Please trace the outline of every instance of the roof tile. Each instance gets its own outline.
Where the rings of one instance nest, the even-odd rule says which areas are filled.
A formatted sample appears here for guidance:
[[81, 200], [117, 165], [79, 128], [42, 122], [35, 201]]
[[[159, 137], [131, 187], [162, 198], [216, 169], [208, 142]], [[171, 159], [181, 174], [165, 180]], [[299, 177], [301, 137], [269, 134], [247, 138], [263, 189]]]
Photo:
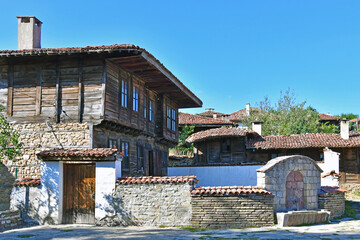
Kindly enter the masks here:
[[41, 183], [41, 182], [40, 178], [25, 178], [23, 179], [17, 180], [13, 185], [17, 187], [35, 187], [40, 185]]
[[186, 183], [195, 184], [199, 181], [196, 178], [196, 176], [186, 176], [170, 177], [166, 176], [162, 177], [154, 176], [145, 176], [141, 177], [123, 177], [119, 178], [116, 182], [120, 184], [134, 184], [159, 183]]
[[205, 117], [203, 116], [180, 112], [179, 115], [179, 124], [182, 125], [205, 125], [233, 125], [233, 123], [227, 120], [224, 120], [220, 118], [215, 118]]
[[256, 194], [267, 195], [271, 195], [272, 193], [263, 189], [262, 187], [252, 186], [246, 186], [248, 187], [240, 186], [225, 186], [223, 187], [198, 187], [193, 190], [192, 190], [191, 194], [193, 195], [206, 196], [222, 196], [243, 195]]
[[95, 148], [91, 149], [56, 149], [43, 151], [37, 154], [41, 157], [43, 158], [54, 157], [61, 157], [72, 158], [79, 157], [94, 158], [98, 158], [109, 157], [116, 153], [117, 153], [117, 149], [105, 148]]
[[253, 134], [259, 136], [257, 135], [259, 134], [254, 131], [249, 130], [245, 128], [227, 127], [223, 127], [219, 128], [211, 129], [195, 133], [189, 136], [186, 140], [186, 141], [191, 143], [195, 142], [202, 141], [209, 139], [225, 137], [238, 137], [245, 136], [249, 134]]

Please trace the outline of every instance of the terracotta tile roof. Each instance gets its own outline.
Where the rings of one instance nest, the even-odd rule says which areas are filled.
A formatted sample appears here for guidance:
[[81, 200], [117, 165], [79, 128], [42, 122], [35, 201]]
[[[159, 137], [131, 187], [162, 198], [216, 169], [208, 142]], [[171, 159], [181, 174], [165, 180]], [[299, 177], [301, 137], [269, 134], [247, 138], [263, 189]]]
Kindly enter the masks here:
[[226, 186], [224, 187], [198, 187], [193, 190], [192, 190], [191, 194], [193, 195], [206, 196], [221, 196], [242, 195], [257, 194], [266, 195], [271, 195], [272, 193], [268, 191], [263, 189], [263, 187], [249, 186], [246, 187], [242, 186]]
[[192, 114], [179, 112], [179, 124], [182, 125], [233, 125], [233, 123], [229, 121], [217, 118], [216, 119]]
[[58, 158], [56, 157], [73, 158], [104, 158], [109, 157], [117, 153], [117, 149], [103, 148], [94, 148], [92, 149], [56, 149], [43, 151], [37, 154], [40, 158], [46, 158], [53, 157]]
[[356, 121], [360, 122], [360, 118], [358, 118], [350, 120], [350, 122], [356, 122]]
[[[246, 115], [246, 108], [239, 110], [230, 114], [230, 118], [228, 118], [232, 121], [239, 121], [243, 120]], [[254, 107], [250, 107], [250, 111], [261, 111], [261, 109]]]
[[249, 139], [247, 143], [246, 142], [246, 147], [250, 148], [263, 149], [285, 149], [308, 148], [339, 147], [360, 147], [360, 132], [349, 133], [349, 139], [345, 140], [346, 139], [341, 138], [340, 134], [312, 133], [301, 134], [295, 135], [271, 136], [257, 137], [258, 138]]
[[341, 117], [333, 116], [326, 114], [320, 113], [319, 116], [320, 116], [320, 120], [323, 121], [332, 121], [337, 120], [337, 121], [341, 120]]
[[211, 110], [207, 110], [207, 111], [197, 114], [197, 115], [210, 118], [213, 118], [214, 114], [216, 114], [218, 118], [219, 117], [224, 116], [228, 116], [229, 114], [222, 113]]
[[320, 190], [320, 193], [318, 194], [336, 194], [345, 193], [346, 191], [346, 190], [338, 188], [340, 187], [334, 186], [322, 186]]
[[223, 127], [219, 128], [211, 129], [195, 133], [189, 136], [186, 140], [187, 142], [191, 143], [215, 138], [234, 137], [238, 137], [245, 136], [249, 134], [253, 134], [258, 136], [258, 133], [255, 132], [244, 128], [228, 127]]
[[170, 177], [166, 176], [162, 177], [152, 176], [146, 176], [142, 177], [123, 177], [119, 178], [116, 182], [120, 184], [137, 184], [156, 183], [186, 183], [195, 184], [199, 181], [196, 178], [196, 176], [186, 176]]
[[35, 187], [40, 185], [41, 183], [41, 182], [40, 178], [23, 178], [25, 179], [18, 180], [13, 184], [14, 186], [19, 187]]

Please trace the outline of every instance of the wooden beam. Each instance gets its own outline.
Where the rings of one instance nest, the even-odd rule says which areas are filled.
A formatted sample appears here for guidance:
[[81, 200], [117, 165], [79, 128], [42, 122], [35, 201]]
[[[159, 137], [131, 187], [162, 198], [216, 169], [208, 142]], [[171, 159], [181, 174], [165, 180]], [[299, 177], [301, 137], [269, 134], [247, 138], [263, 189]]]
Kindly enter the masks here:
[[60, 70], [58, 62], [56, 64], [56, 87], [55, 100], [56, 118], [56, 122], [58, 123], [60, 122], [60, 118], [61, 112], [60, 113], [61, 101], [61, 95], [60, 78]]
[[14, 76], [13, 69], [13, 65], [9, 65], [8, 68], [8, 88], [7, 105], [7, 114], [8, 116], [12, 116], [13, 114], [13, 80]]
[[42, 85], [41, 87], [42, 81], [42, 69], [40, 64], [37, 68], [37, 79], [36, 86], [35, 103], [35, 110], [36, 114], [34, 115], [40, 115], [41, 113], [41, 107], [42, 89]]
[[105, 102], [106, 94], [106, 80], [107, 76], [106, 67], [106, 61], [104, 58], [103, 63], [103, 69], [102, 84], [101, 91], [102, 91], [101, 108], [102, 108], [101, 110], [101, 114], [102, 114], [101, 118], [104, 118], [105, 114], [105, 106], [106, 100]]

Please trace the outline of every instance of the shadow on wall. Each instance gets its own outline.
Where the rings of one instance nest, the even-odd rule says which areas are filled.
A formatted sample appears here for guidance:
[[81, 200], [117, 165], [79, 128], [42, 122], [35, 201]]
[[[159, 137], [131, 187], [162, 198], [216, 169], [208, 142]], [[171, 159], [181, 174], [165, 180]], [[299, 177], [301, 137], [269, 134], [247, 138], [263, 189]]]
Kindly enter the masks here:
[[10, 199], [11, 193], [13, 186], [14, 180], [15, 180], [14, 176], [10, 173], [8, 167], [7, 167], [0, 162], [0, 211], [10, 210]]
[[102, 197], [105, 201], [105, 203], [101, 204], [97, 204], [96, 203], [95, 208], [101, 210], [99, 211], [104, 211], [106, 216], [101, 218], [101, 219], [96, 218], [95, 223], [96, 225], [103, 226], [136, 226], [137, 224], [133, 219], [133, 218], [129, 212], [125, 209], [124, 203], [121, 199], [116, 197], [116, 188], [115, 188], [112, 194], [108, 194]]

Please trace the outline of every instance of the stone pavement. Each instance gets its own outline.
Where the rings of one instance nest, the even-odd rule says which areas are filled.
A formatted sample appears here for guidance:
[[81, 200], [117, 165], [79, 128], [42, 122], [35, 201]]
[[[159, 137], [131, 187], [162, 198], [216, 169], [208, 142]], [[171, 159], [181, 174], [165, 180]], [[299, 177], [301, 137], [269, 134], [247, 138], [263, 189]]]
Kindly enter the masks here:
[[251, 239], [255, 240], [266, 239], [336, 239], [340, 240], [347, 239], [360, 239], [360, 220], [351, 220], [338, 223], [309, 226], [280, 228], [275, 226], [273, 227], [234, 229], [197, 231], [193, 232], [185, 229], [175, 228], [134, 227], [95, 227], [91, 225], [56, 225], [40, 226], [11, 230], [0, 233], [0, 239], [8, 240], [25, 239], [31, 240], [36, 239], [54, 239], [58, 240], [67, 239], [86, 240], [115, 239], [157, 239], [161, 240], [170, 239], [180, 240], [205, 239]]

